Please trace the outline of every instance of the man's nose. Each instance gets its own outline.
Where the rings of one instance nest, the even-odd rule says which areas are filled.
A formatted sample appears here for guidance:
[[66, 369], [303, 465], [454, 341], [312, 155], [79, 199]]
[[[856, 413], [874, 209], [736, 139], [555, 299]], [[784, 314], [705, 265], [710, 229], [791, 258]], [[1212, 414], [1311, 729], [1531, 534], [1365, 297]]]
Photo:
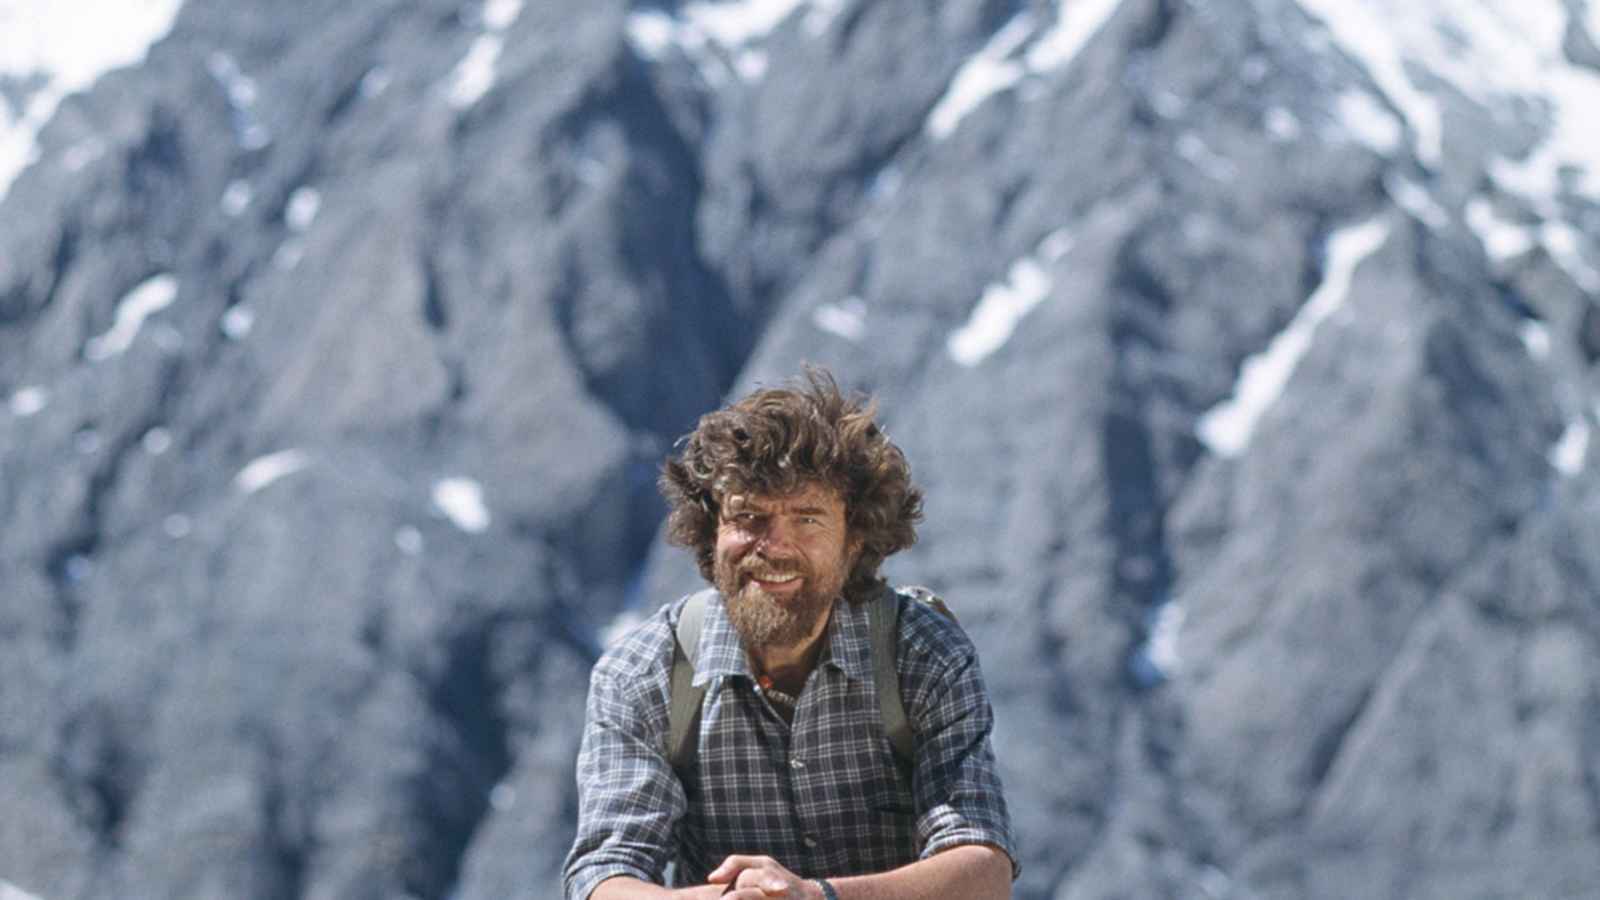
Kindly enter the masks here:
[[759, 544], [760, 549], [773, 555], [782, 555], [793, 549], [794, 528], [779, 517], [775, 517], [768, 521], [767, 526], [763, 532]]

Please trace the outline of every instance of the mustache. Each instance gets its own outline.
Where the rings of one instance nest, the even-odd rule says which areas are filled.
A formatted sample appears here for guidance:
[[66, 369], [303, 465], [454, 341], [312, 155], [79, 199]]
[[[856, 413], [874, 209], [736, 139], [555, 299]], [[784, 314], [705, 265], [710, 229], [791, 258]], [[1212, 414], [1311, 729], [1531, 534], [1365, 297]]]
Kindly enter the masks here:
[[810, 574], [809, 569], [804, 563], [797, 559], [772, 560], [753, 557], [740, 562], [736, 570], [739, 574], [750, 575], [762, 578], [780, 577], [790, 575], [806, 576]]

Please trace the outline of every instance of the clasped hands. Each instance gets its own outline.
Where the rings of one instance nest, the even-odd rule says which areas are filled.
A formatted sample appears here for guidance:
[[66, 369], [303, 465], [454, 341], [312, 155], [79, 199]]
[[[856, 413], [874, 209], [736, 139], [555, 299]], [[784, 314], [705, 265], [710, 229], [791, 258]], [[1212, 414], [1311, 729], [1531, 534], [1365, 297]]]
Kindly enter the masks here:
[[801, 878], [770, 857], [734, 855], [727, 858], [707, 876], [709, 886], [692, 889], [694, 898], [725, 897], [731, 900], [824, 900], [823, 892], [815, 881]]

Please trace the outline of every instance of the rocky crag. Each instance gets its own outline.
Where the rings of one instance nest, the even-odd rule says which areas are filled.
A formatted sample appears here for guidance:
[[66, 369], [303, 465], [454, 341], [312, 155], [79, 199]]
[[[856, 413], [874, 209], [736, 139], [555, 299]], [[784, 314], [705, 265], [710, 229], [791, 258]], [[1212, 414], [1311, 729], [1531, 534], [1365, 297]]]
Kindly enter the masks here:
[[588, 667], [612, 627], [692, 585], [686, 560], [658, 543], [654, 467], [700, 411], [815, 360], [874, 393], [929, 496], [923, 539], [888, 571], [946, 594], [983, 650], [1024, 865], [1021, 899], [1590, 897], [1600, 873], [1600, 463], [1588, 444], [1600, 413], [1600, 135], [1600, 4], [1295, 0], [1066, 0], [374, 3], [186, 1], [141, 58], [35, 116], [48, 74], [0, 76], [11, 125], [41, 125], [0, 206], [0, 896], [47, 898], [484, 898], [553, 896], [574, 813], [571, 773]]

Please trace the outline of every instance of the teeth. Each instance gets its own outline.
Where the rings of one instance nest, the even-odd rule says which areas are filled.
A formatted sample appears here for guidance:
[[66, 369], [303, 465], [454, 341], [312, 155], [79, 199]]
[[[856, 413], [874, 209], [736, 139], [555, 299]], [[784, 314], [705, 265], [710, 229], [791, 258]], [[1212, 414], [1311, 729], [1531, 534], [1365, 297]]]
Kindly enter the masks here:
[[768, 583], [785, 583], [799, 578], [799, 574], [794, 573], [786, 574], [773, 574], [769, 575], [757, 574], [752, 575], [755, 579]]

